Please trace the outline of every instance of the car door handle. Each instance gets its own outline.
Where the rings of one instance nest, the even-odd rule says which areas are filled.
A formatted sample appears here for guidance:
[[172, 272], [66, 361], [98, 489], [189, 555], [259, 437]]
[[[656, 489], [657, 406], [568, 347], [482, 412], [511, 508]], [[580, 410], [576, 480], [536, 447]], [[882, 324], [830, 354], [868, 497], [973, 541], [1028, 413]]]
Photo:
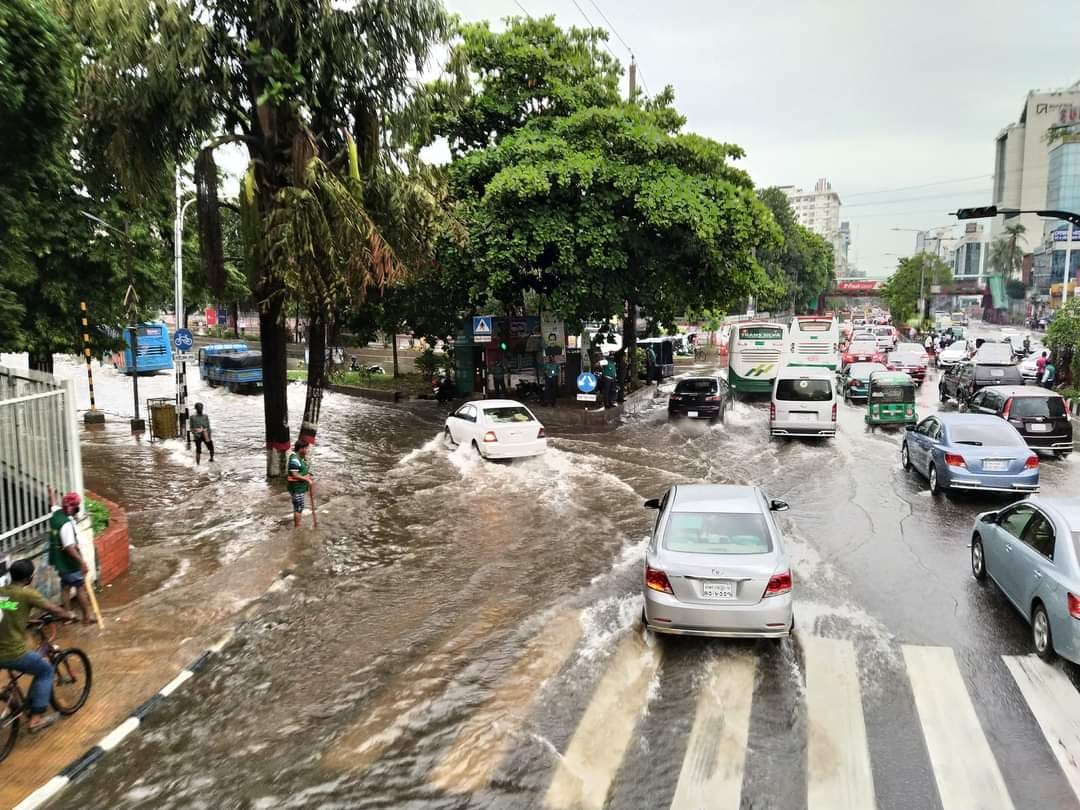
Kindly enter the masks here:
[[1041, 579], [1043, 575], [1040, 571], [1037, 570], [1033, 572], [1034, 577], [1037, 579]]
[[1005, 547], [1006, 552], [1011, 552], [1012, 550], [1012, 545], [1007, 543], [1006, 542]]

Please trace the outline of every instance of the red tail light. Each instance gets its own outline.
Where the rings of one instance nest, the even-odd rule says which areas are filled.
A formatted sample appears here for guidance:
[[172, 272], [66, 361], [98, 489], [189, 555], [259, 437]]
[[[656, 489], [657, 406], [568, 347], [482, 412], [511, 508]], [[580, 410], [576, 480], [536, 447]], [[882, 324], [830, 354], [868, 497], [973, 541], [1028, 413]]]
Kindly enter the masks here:
[[770, 579], [766, 589], [764, 593], [764, 597], [768, 597], [787, 593], [792, 590], [792, 578], [789, 570], [785, 572], [773, 575]]
[[834, 402], [832, 406], [831, 415], [831, 421], [836, 422], [837, 420], [837, 404]]
[[1033, 455], [1026, 460], [1024, 465], [1025, 469], [1039, 469], [1039, 459], [1037, 455]]
[[705, 402], [721, 402], [724, 397], [718, 396], [707, 396]]
[[946, 453], [944, 457], [945, 462], [948, 466], [964, 468], [968, 468], [962, 455], [949, 453]]
[[1080, 619], [1080, 598], [1071, 593], [1067, 593], [1067, 602], [1069, 614], [1074, 618]]
[[775, 403], [770, 403], [770, 420], [775, 421], [776, 415], [776, 408]]
[[498, 440], [496, 435], [494, 431], [488, 431], [484, 434], [483, 441], [486, 442], [497, 442]]
[[645, 573], [645, 583], [647, 588], [657, 591], [667, 593], [673, 595], [673, 591], [665, 572], [646, 566]]
[[1006, 401], [1002, 414], [1002, 418], [1008, 420], [1013, 402], [1011, 398]]
[[853, 362], [853, 355], [849, 353], [844, 354], [843, 362], [845, 365], [849, 364]]
[[887, 370], [891, 371], [895, 371], [897, 370], [897, 366], [893, 363], [888, 363], [886, 366]]
[[545, 438], [546, 436], [545, 430], [543, 426], [541, 426], [538, 431], [537, 437], [535, 438], [540, 439]]
[[858, 384], [858, 380], [854, 379], [850, 379], [848, 383], [848, 387], [853, 388], [857, 386]]

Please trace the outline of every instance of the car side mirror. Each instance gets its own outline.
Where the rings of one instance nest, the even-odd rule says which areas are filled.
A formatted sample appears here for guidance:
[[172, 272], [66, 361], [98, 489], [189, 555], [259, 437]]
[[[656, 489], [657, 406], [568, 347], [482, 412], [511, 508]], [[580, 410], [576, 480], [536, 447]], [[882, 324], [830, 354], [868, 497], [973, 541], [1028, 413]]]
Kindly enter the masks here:
[[649, 509], [660, 509], [660, 501], [658, 498], [654, 498], [648, 500], [644, 502], [643, 507]]
[[986, 513], [982, 516], [982, 520], [987, 523], [996, 524], [998, 520], [1000, 512], [995, 511]]
[[908, 432], [914, 432], [916, 426], [911, 424], [906, 424], [904, 429]]
[[781, 500], [775, 499], [770, 502], [770, 511], [779, 512], [788, 511], [790, 507], [788, 503]]

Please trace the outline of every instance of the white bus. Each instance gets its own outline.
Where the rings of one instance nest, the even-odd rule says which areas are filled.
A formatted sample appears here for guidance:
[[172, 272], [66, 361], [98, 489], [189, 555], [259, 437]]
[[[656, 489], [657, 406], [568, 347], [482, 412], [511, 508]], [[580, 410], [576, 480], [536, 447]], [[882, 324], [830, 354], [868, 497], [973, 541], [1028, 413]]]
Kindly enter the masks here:
[[787, 330], [786, 325], [765, 321], [746, 321], [730, 325], [728, 384], [734, 393], [770, 393], [777, 374], [783, 363]]
[[839, 368], [839, 352], [840, 334], [838, 321], [831, 315], [812, 315], [810, 316], [797, 316], [792, 319], [789, 330], [787, 363], [794, 366], [820, 366], [835, 370]]

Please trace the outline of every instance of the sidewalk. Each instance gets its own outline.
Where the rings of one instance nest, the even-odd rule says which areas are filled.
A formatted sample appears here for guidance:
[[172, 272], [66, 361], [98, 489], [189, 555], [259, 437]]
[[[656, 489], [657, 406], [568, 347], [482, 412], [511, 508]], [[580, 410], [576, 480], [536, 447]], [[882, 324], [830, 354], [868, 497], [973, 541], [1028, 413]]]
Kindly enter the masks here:
[[308, 534], [279, 530], [263, 545], [205, 577], [167, 590], [168, 594], [153, 592], [128, 604], [116, 605], [122, 598], [122, 591], [104, 591], [99, 598], [105, 620], [105, 630], [75, 625], [62, 626], [57, 641], [60, 647], [75, 646], [84, 650], [91, 659], [94, 686], [83, 710], [35, 736], [22, 729], [13, 752], [0, 765], [0, 808], [11, 808], [120, 725], [134, 709], [161, 689], [197, 657], [225, 635], [254, 600], [262, 596], [299, 550], [298, 539]]

